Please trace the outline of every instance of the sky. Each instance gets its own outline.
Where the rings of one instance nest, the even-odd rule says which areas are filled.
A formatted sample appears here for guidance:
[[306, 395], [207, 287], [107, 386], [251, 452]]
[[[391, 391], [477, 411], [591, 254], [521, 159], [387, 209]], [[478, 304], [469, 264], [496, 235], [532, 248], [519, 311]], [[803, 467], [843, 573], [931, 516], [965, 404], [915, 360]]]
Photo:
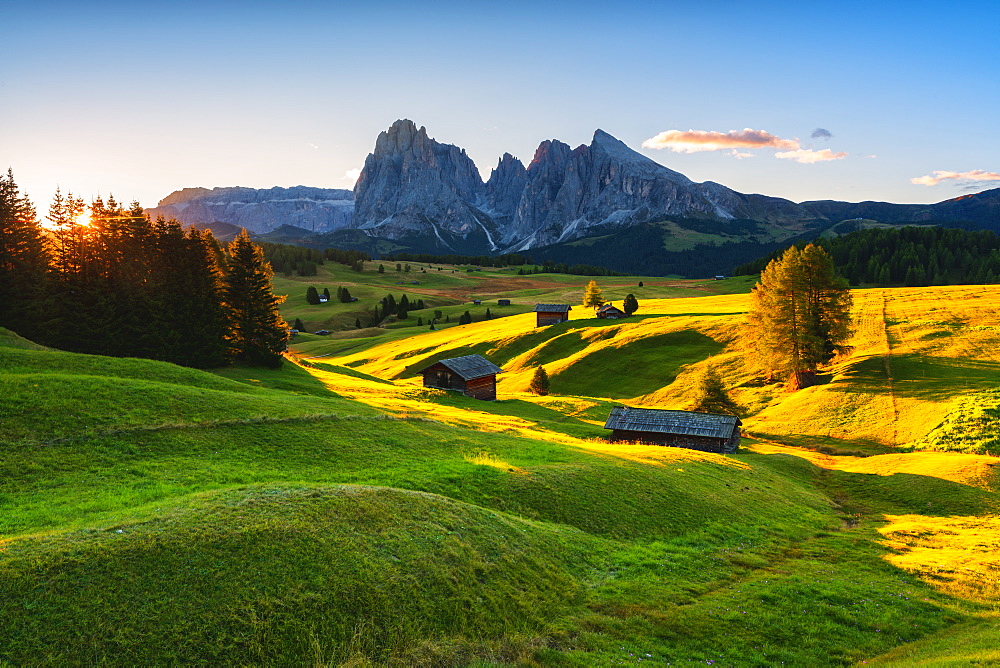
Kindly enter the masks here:
[[540, 141], [555, 138], [577, 147], [601, 128], [652, 159], [697, 181], [713, 180], [739, 191], [803, 200], [824, 199], [928, 203], [1000, 186], [1000, 4], [994, 0], [957, 3], [847, 1], [834, 3], [618, 1], [530, 2], [515, 0], [424, 2], [254, 2], [117, 2], [0, 0], [0, 169], [13, 168], [15, 180], [44, 214], [57, 187], [88, 199], [110, 196], [151, 206], [180, 188], [308, 186], [349, 189], [379, 133], [400, 118], [410, 118], [438, 140], [465, 148], [486, 179], [504, 151], [528, 163]]

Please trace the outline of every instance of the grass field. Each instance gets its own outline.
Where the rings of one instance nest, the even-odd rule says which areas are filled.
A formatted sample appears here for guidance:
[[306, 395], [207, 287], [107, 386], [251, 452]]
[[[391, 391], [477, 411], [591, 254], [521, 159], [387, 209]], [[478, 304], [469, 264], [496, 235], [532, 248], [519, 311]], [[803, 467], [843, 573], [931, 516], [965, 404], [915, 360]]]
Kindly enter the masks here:
[[[283, 314], [343, 331], [327, 337], [302, 335], [292, 344], [296, 360], [275, 371], [236, 367], [210, 374], [146, 360], [114, 359], [47, 350], [4, 331], [0, 339], [0, 666], [109, 664], [422, 665], [851, 665], [983, 665], [1000, 660], [1000, 519], [997, 384], [1000, 289], [987, 286], [855, 291], [857, 330], [852, 355], [834, 361], [820, 385], [791, 395], [745, 372], [738, 343], [746, 283], [598, 278], [607, 295], [637, 294], [641, 311], [626, 321], [604, 322], [575, 305], [570, 322], [539, 329], [528, 311], [535, 301], [579, 303], [585, 276], [512, 276], [510, 272], [410, 271], [425, 302], [459, 315], [472, 297], [513, 299], [511, 316], [431, 331], [407, 327], [351, 332], [358, 304], [304, 305], [305, 288], [346, 286], [367, 303], [399, 289], [396, 271], [361, 273], [327, 263], [321, 277], [275, 279], [290, 296]], [[715, 365], [748, 412], [744, 448], [728, 457], [677, 449], [607, 443], [602, 427], [610, 407], [619, 403], [685, 409], [699, 372]], [[480, 353], [504, 368], [495, 403], [421, 387], [415, 371], [439, 358]], [[529, 377], [539, 363], [552, 377], [552, 395], [528, 394]]]

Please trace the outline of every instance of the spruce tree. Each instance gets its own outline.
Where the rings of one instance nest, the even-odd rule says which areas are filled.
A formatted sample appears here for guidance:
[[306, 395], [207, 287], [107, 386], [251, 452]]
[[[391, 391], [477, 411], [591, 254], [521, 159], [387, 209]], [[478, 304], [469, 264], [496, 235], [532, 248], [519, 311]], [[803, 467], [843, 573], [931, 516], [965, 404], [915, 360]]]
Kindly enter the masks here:
[[227, 247], [228, 269], [225, 279], [225, 300], [232, 314], [232, 336], [231, 343], [235, 358], [259, 365], [278, 367], [282, 360], [281, 353], [285, 350], [288, 336], [284, 321], [277, 309], [284, 298], [273, 294], [271, 285], [272, 269], [265, 259], [261, 248], [251, 241], [248, 233], [243, 229]]
[[361, 328], [361, 323], [359, 318], [356, 318], [355, 326], [357, 330]]
[[637, 300], [633, 294], [629, 293], [623, 300], [623, 310], [627, 316], [630, 316], [638, 310], [638, 304]]
[[731, 415], [737, 416], [741, 414], [741, 407], [734, 401], [730, 397], [717, 370], [713, 367], [708, 367], [699, 380], [695, 403], [691, 410], [698, 412]]
[[314, 286], [307, 287], [306, 295], [306, 299], [308, 304], [313, 305], [317, 305], [320, 303], [319, 294], [317, 290]]
[[35, 338], [32, 325], [37, 325], [44, 310], [43, 301], [47, 291], [46, 280], [48, 258], [43, 241], [42, 233], [35, 209], [28, 198], [21, 194], [9, 168], [6, 176], [0, 178], [0, 326], [7, 327], [27, 337]]
[[378, 269], [378, 273], [383, 274], [381, 273], [385, 273], [385, 269], [383, 265], [381, 264], [379, 264]]
[[422, 317], [418, 317], [417, 325], [419, 326], [423, 326], [423, 322]]
[[328, 288], [324, 288], [323, 293], [323, 295], [328, 303], [330, 302], [331, 294]]
[[533, 393], [540, 396], [544, 396], [548, 394], [550, 386], [550, 381], [548, 375], [543, 366], [539, 365], [536, 368], [530, 383], [529, 389]]
[[595, 280], [591, 280], [586, 286], [583, 301], [583, 306], [598, 309], [604, 302], [602, 292]]
[[305, 326], [300, 318], [296, 318], [293, 325], [293, 328], [302, 333], [307, 333]]

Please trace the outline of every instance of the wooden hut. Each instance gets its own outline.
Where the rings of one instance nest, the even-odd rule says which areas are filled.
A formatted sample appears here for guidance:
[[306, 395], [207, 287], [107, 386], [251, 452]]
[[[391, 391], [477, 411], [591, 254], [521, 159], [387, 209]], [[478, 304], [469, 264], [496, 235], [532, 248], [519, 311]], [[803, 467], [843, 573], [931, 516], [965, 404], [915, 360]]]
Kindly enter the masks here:
[[421, 370], [423, 377], [423, 386], [428, 387], [460, 391], [467, 396], [483, 400], [496, 400], [496, 374], [501, 373], [501, 369], [480, 355], [469, 355], [463, 357], [441, 360]]
[[739, 447], [741, 434], [740, 429], [741, 421], [734, 416], [692, 412], [688, 411], [635, 408], [624, 406], [615, 406], [603, 428], [612, 430], [611, 441], [637, 442], [692, 449], [716, 453], [732, 453]]
[[555, 324], [567, 321], [569, 320], [569, 312], [572, 306], [565, 304], [536, 304], [534, 311], [537, 317], [536, 326], [542, 326]]
[[600, 307], [597, 312], [597, 318], [606, 319], [618, 319], [627, 317], [627, 314], [610, 303], [606, 303]]
[[498, 302], [497, 302], [499, 306], [510, 306], [512, 302], [508, 299], [498, 299]]

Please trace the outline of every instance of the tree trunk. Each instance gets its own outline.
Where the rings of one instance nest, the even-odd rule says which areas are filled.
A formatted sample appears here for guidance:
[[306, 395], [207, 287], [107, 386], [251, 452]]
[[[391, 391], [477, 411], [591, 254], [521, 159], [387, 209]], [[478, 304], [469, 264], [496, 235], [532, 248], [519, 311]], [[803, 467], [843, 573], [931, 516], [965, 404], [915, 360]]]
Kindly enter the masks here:
[[791, 374], [786, 385], [786, 390], [792, 392], [810, 387], [817, 384], [817, 379], [815, 371], [796, 371]]

